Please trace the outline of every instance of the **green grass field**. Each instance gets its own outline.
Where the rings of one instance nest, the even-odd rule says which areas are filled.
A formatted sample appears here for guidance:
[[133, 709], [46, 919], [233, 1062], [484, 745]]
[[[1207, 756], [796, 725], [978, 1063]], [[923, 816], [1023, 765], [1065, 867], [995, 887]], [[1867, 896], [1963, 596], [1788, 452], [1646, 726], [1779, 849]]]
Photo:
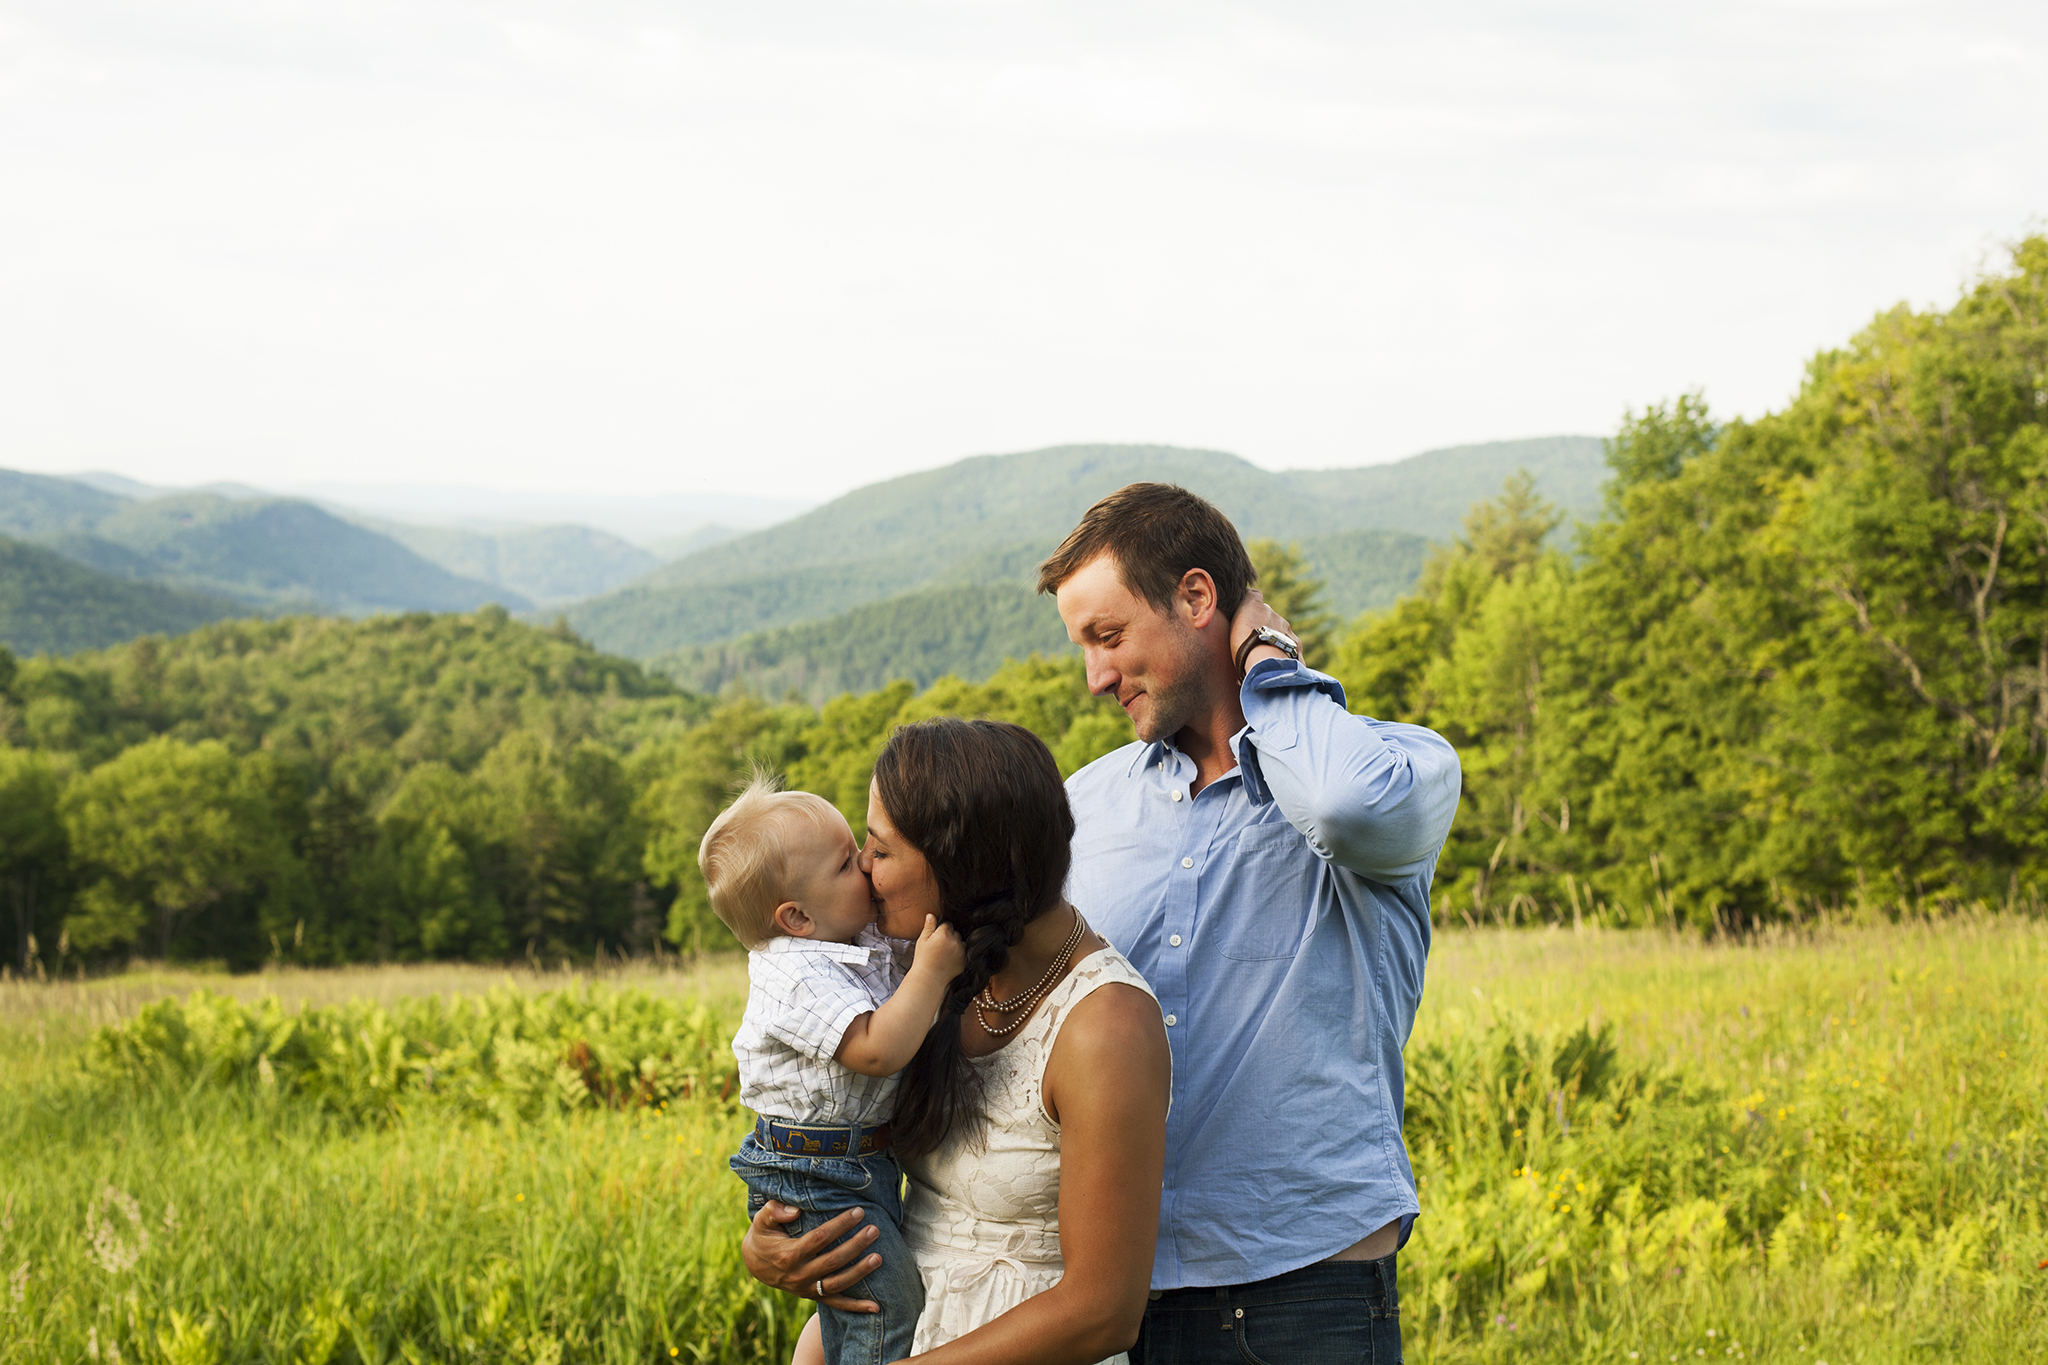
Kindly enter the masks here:
[[[0, 1362], [27, 1362], [782, 1361], [808, 1308], [746, 1282], [736, 1263], [743, 1194], [723, 1162], [745, 1127], [719, 1052], [744, 995], [739, 962], [713, 958], [682, 969], [638, 966], [586, 977], [466, 968], [372, 969], [235, 978], [151, 973], [69, 984], [0, 983]], [[2048, 1066], [2048, 925], [2019, 919], [1832, 929], [1724, 947], [1648, 933], [1458, 933], [1440, 938], [1410, 1056], [1409, 1129], [1426, 1211], [1401, 1266], [1410, 1361], [2007, 1361], [2048, 1359]]]

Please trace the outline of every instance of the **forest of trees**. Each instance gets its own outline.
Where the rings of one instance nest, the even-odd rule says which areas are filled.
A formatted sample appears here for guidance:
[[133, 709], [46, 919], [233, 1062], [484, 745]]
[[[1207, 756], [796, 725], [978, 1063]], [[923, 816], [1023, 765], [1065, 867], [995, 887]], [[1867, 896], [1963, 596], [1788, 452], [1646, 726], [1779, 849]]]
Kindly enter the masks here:
[[[1264, 581], [1360, 712], [1435, 726], [1460, 748], [1465, 801], [1435, 883], [1443, 922], [1592, 921], [1734, 929], [1844, 906], [1907, 913], [1967, 901], [2040, 907], [2048, 855], [2048, 240], [2033, 237], [1947, 311], [1889, 310], [1843, 348], [1820, 354], [1783, 412], [1724, 424], [1694, 394], [1630, 417], [1611, 443], [1605, 512], [1571, 529], [1523, 478], [1472, 510], [1458, 539], [1432, 554], [1416, 594], [1343, 626], [1317, 616], [1317, 587], [1283, 544], [1254, 542]], [[823, 704], [693, 696], [639, 667], [490, 608], [468, 615], [228, 622], [67, 658], [0, 656], [0, 913], [14, 970], [51, 972], [139, 956], [227, 962], [546, 958], [723, 945], [693, 867], [697, 839], [738, 776], [760, 762], [829, 797], [861, 828], [871, 758], [894, 724], [943, 711], [1013, 718], [1045, 737], [1067, 772], [1129, 739], [1115, 705], [1088, 696], [1073, 657], [1008, 663], [985, 683], [898, 684]]]
[[1717, 422], [1696, 394], [1633, 416], [1610, 443], [1606, 512], [1558, 549], [1545, 548], [1556, 517], [1518, 488], [1469, 517], [1463, 539], [1429, 563], [1419, 592], [1350, 633], [1333, 664], [1357, 710], [1434, 725], [1460, 747], [1467, 796], [1436, 884], [1445, 913], [1740, 925], [1837, 906], [1920, 907], [1963, 899], [2040, 906], [2048, 860], [2048, 238], [2018, 243], [2007, 271], [1981, 280], [1946, 311], [1888, 310], [1842, 348], [1816, 355], [1793, 402], [1755, 421]]

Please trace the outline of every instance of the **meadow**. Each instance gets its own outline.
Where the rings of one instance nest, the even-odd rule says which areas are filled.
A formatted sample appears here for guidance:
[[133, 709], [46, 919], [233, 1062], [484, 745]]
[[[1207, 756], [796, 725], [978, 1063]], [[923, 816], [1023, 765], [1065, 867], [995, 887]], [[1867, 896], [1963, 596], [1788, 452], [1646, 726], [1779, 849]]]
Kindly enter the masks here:
[[[0, 982], [0, 1361], [333, 1364], [372, 1362], [782, 1361], [809, 1308], [747, 1282], [736, 1263], [742, 1189], [723, 1164], [748, 1120], [732, 1101], [725, 1041], [745, 990], [738, 959], [712, 956], [575, 973], [457, 967], [361, 968], [233, 976], [154, 971], [59, 983]], [[2048, 1067], [2048, 926], [2032, 918], [1966, 915], [1941, 921], [1775, 930], [1738, 943], [1644, 930], [1457, 931], [1440, 937], [1409, 1054], [1409, 1133], [1425, 1210], [1401, 1265], [1407, 1356], [1418, 1362], [1754, 1360], [1829, 1364], [2048, 1359]]]

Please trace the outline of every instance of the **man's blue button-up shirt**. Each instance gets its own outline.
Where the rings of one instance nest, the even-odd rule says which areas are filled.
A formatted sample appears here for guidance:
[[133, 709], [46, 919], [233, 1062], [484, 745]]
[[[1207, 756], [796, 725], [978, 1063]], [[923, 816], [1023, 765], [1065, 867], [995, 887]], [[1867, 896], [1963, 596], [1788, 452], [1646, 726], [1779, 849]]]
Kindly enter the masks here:
[[1459, 762], [1451, 746], [1430, 730], [1350, 715], [1337, 680], [1286, 660], [1256, 665], [1241, 690], [1246, 726], [1231, 742], [1239, 767], [1190, 796], [1196, 766], [1169, 742], [1131, 744], [1078, 771], [1067, 783], [1077, 825], [1069, 898], [1145, 977], [1159, 997], [1174, 1062], [1155, 1289], [1255, 1282], [1323, 1259], [1398, 1218], [1405, 1229], [1419, 1209], [1403, 1139], [1403, 1051], [1419, 1001], [1430, 937], [1429, 886], [1459, 798]]

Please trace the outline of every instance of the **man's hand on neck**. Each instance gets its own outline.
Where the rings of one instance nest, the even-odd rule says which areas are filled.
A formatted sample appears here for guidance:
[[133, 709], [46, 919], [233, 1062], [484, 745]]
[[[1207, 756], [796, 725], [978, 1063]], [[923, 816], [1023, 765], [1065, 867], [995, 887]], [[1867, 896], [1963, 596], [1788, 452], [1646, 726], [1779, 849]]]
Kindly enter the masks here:
[[[1290, 624], [1266, 602], [1258, 589], [1248, 591], [1230, 623], [1231, 660], [1236, 660], [1238, 651], [1255, 630], [1266, 628], [1295, 638]], [[1257, 645], [1245, 656], [1244, 669], [1246, 673], [1259, 662], [1272, 658], [1284, 659], [1288, 657], [1283, 650], [1267, 645]]]

